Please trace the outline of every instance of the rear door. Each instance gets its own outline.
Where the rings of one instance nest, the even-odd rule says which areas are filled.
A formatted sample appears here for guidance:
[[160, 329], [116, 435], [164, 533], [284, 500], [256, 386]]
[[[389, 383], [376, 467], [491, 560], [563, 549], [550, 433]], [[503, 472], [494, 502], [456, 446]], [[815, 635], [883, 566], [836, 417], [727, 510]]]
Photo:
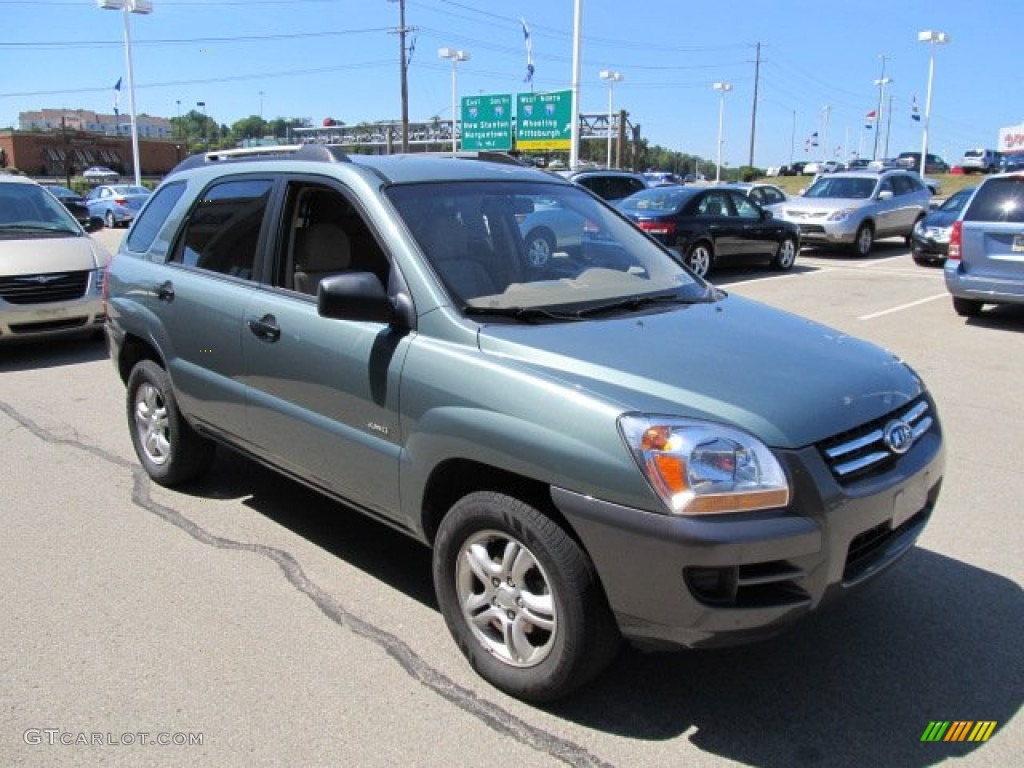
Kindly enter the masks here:
[[246, 438], [242, 349], [242, 324], [245, 310], [258, 287], [255, 274], [267, 206], [273, 184], [269, 177], [236, 177], [215, 182], [205, 190], [188, 217], [165, 266], [153, 272], [140, 301], [159, 318], [164, 336], [160, 346], [185, 413], [238, 441]]
[[744, 227], [747, 220], [738, 216], [730, 194], [725, 190], [713, 190], [704, 193], [697, 205], [697, 219], [711, 234], [714, 240], [715, 256], [731, 256], [744, 253], [746, 245]]
[[963, 214], [962, 229], [962, 264], [965, 271], [974, 277], [1011, 281], [1018, 285], [1024, 281], [1024, 175], [991, 178], [981, 185]]

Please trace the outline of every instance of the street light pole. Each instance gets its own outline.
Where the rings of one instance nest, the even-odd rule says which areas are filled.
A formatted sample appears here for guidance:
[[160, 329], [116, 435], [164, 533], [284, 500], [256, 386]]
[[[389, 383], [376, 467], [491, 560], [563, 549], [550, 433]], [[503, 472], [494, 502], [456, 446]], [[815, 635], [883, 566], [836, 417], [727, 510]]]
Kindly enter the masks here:
[[613, 99], [614, 83], [623, 81], [624, 77], [620, 72], [609, 70], [604, 70], [600, 72], [600, 79], [608, 81], [609, 87], [608, 122], [607, 153], [607, 167], [612, 167], [612, 130], [614, 110]]
[[[893, 78], [884, 77], [879, 79], [875, 80], [875, 85], [879, 86], [880, 91], [878, 113], [876, 124], [875, 146], [873, 155], [873, 159], [877, 159], [877, 155], [879, 136], [881, 132], [881, 122], [885, 90], [886, 86], [893, 82]], [[887, 117], [891, 123], [891, 113], [892, 105], [890, 100]], [[885, 154], [888, 154], [888, 130], [887, 128]]]
[[97, 0], [97, 7], [109, 10], [119, 10], [123, 12], [125, 51], [131, 120], [131, 137], [135, 185], [141, 185], [141, 171], [134, 86], [129, 13], [150, 14], [153, 10], [151, 0]]
[[718, 142], [716, 168], [716, 183], [720, 182], [721, 176], [724, 118], [724, 112], [725, 94], [732, 90], [732, 85], [727, 82], [714, 82], [713, 89], [720, 91], [720, 104], [718, 134]]
[[458, 62], [470, 60], [471, 56], [469, 52], [450, 48], [441, 48], [438, 52], [439, 58], [451, 60], [452, 64], [452, 150], [453, 157], [457, 152], [457, 135], [456, 131], [457, 119], [457, 66]]
[[950, 42], [950, 37], [946, 33], [929, 30], [918, 32], [918, 42], [928, 42], [930, 46], [929, 67], [922, 144], [919, 168], [919, 173], [924, 176], [926, 169], [926, 161], [929, 137], [930, 117], [931, 113], [935, 59], [935, 46]]

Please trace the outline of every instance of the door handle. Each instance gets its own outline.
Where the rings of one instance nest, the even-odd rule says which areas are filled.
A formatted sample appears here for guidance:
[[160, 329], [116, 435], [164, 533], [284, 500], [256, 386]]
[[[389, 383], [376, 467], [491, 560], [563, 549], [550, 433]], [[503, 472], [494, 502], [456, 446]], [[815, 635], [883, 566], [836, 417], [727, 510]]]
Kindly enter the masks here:
[[261, 318], [248, 318], [247, 324], [251, 332], [259, 338], [266, 341], [275, 342], [280, 339], [281, 331], [274, 316], [268, 313]]
[[169, 279], [155, 289], [155, 294], [159, 300], [169, 302], [173, 301], [175, 294], [173, 284]]

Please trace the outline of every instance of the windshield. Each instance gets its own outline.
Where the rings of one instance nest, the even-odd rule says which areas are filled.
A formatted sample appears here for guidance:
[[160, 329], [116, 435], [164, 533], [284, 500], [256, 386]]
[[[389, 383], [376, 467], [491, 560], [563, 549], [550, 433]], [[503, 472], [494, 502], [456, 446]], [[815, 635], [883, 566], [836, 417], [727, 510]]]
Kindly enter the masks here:
[[12, 232], [20, 236], [26, 233], [41, 233], [54, 232], [64, 234], [81, 233], [81, 228], [63, 205], [52, 195], [40, 186], [33, 184], [0, 184], [0, 232], [9, 237]]
[[709, 288], [689, 274], [679, 262], [600, 201], [575, 185], [497, 181], [417, 184], [392, 187], [387, 193], [432, 267], [455, 300], [465, 311], [537, 316], [541, 313], [581, 313], [627, 301], [630, 307], [649, 306], [644, 297], [665, 301], [703, 300]]
[[808, 198], [869, 199], [874, 191], [877, 180], [873, 178], [861, 177], [844, 178], [840, 177], [827, 177], [817, 180], [803, 195]]

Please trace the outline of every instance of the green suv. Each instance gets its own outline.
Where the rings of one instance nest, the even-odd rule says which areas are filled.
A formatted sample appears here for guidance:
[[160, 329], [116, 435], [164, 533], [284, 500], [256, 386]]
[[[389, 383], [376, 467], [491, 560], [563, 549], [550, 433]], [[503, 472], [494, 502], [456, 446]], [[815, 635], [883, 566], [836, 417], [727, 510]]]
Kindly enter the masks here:
[[[457, 645], [480, 674], [503, 691], [530, 701], [554, 700], [600, 673], [625, 639], [644, 646], [698, 647], [752, 640], [776, 633], [829, 598], [873, 576], [909, 550], [933, 513], [944, 469], [943, 439], [935, 406], [920, 378], [893, 354], [798, 317], [725, 293], [691, 274], [680, 260], [598, 198], [563, 179], [509, 162], [427, 156], [347, 156], [334, 147], [309, 145], [258, 158], [231, 152], [192, 157], [167, 177], [148, 202], [112, 262], [107, 283], [108, 339], [112, 358], [127, 388], [127, 417], [135, 449], [148, 476], [168, 487], [188, 482], [208, 468], [215, 445], [231, 447], [433, 547], [433, 577], [440, 608]], [[579, 227], [540, 264], [529, 261], [518, 223], [539, 204], [574, 211]]]

